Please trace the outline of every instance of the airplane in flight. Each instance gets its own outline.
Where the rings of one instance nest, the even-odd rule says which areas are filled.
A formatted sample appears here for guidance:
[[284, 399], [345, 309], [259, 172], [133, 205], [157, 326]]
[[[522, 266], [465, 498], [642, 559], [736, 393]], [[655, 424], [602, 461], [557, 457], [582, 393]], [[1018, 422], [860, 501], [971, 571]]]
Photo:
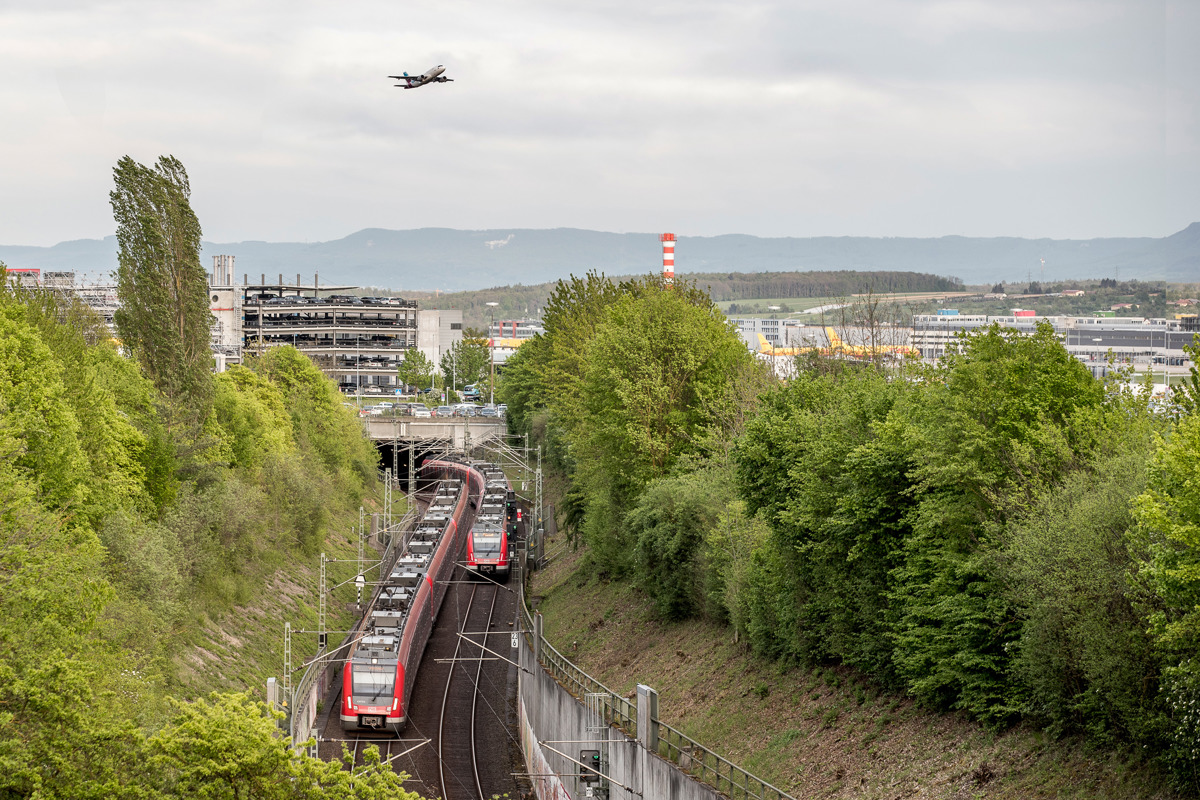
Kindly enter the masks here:
[[454, 80], [441, 75], [445, 70], [444, 66], [439, 65], [418, 76], [409, 76], [406, 71], [400, 76], [388, 76], [389, 78], [397, 80], [404, 81], [404, 84], [396, 84], [396, 86], [406, 89], [418, 88], [432, 82], [446, 82]]

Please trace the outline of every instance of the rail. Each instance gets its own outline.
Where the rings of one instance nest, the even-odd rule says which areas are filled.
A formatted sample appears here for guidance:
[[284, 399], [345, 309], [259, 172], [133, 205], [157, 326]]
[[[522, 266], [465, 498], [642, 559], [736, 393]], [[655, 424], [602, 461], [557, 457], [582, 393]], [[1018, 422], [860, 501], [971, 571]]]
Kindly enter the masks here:
[[[745, 770], [658, 718], [650, 721], [658, 725], [657, 754], [675, 764], [680, 770], [723, 793], [732, 800], [796, 800], [791, 795]], [[637, 738], [637, 705], [601, 684], [565, 657], [542, 636], [538, 647], [533, 648], [538, 654], [541, 665], [567, 691], [582, 702], [586, 695], [602, 696], [600, 710], [606, 724], [614, 725], [633, 738]], [[531, 647], [537, 628], [522, 591], [520, 595], [520, 611], [522, 628]]]

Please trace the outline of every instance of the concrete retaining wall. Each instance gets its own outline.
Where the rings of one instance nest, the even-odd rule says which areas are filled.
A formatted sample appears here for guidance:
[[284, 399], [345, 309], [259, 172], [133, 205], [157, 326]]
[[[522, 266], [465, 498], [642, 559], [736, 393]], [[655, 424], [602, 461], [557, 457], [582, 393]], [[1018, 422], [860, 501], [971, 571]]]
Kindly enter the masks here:
[[718, 800], [723, 797], [712, 788], [696, 781], [616, 728], [602, 725], [598, 716], [559, 685], [539, 665], [525, 639], [520, 637], [521, 684], [519, 693], [521, 737], [526, 766], [539, 800], [582, 800], [588, 796], [589, 785], [579, 782], [579, 750], [600, 750], [602, 754], [602, 771], [609, 779], [605, 784], [609, 800]]

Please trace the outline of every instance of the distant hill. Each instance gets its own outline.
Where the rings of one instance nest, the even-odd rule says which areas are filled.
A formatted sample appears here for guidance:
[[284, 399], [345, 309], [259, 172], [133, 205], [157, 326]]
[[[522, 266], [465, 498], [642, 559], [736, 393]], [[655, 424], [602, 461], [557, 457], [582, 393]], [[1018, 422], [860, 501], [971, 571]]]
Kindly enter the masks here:
[[[215, 254], [235, 255], [239, 274], [261, 275], [310, 282], [315, 272], [323, 283], [387, 287], [399, 290], [458, 291], [505, 285], [542, 283], [593, 269], [611, 275], [643, 274], [661, 269], [660, 246], [656, 234], [636, 233], [622, 234], [573, 229], [507, 229], [480, 231], [430, 228], [400, 231], [368, 228], [335, 241], [315, 243], [205, 243], [203, 253], [206, 268]], [[1200, 222], [1165, 238], [1123, 238], [1076, 240], [947, 237], [935, 238], [881, 238], [859, 237], [769, 238], [733, 234], [711, 237], [679, 237], [676, 262], [678, 274], [807, 271], [907, 271], [957, 278], [966, 284], [1025, 281], [1027, 277], [1049, 281], [1107, 277], [1192, 283], [1200, 274]], [[116, 239], [78, 240], [47, 247], [0, 246], [0, 259], [9, 265], [96, 274], [116, 269]]]

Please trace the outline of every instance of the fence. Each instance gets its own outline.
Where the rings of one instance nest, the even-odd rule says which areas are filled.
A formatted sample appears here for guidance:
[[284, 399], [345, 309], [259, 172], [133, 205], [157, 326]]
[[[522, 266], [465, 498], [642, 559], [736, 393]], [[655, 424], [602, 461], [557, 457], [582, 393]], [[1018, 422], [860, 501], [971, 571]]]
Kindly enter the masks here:
[[[733, 800], [796, 800], [792, 796], [741, 768], [657, 718], [651, 717], [651, 729], [657, 728], [657, 738], [651, 745], [658, 755], [672, 762], [687, 774], [725, 794]], [[620, 729], [632, 738], [637, 738], [637, 704], [612, 691], [567, 659], [542, 636], [538, 636], [533, 615], [526, 606], [523, 590], [519, 600], [523, 630], [541, 665], [560, 685], [581, 702], [585, 700], [600, 712], [606, 723]]]
[[715, 788], [733, 800], [794, 800], [788, 794], [735, 765], [659, 719], [658, 754], [675, 763], [693, 777]]
[[308, 664], [299, 682], [292, 693], [292, 707], [288, 718], [289, 733], [294, 747], [308, 739], [317, 716], [316, 707], [319, 700], [318, 679], [325, 668], [325, 648], [320, 648], [315, 659]]

